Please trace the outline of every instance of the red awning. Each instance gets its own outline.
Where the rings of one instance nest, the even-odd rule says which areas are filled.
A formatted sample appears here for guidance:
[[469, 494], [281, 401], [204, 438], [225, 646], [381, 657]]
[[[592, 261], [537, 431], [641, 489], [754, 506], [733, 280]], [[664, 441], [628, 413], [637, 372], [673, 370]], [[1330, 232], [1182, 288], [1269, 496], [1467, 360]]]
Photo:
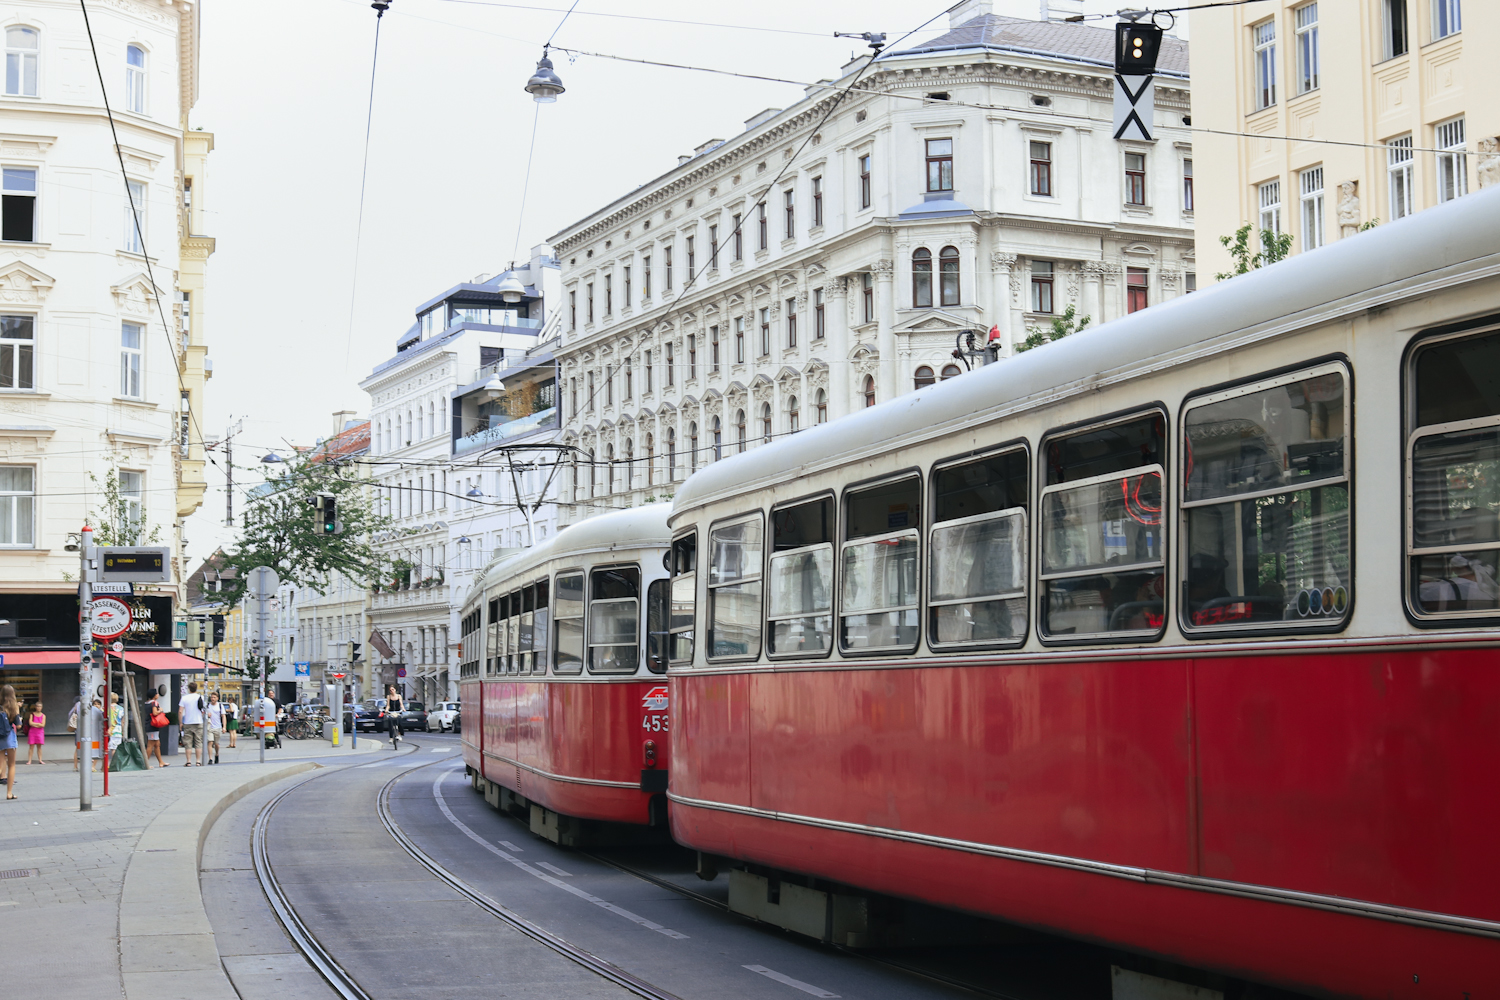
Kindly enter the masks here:
[[222, 673], [222, 666], [206, 663], [203, 659], [174, 651], [164, 650], [148, 651], [127, 649], [121, 654], [112, 654], [122, 657], [127, 663], [151, 672], [174, 673], [202, 673], [206, 671], [211, 674]]
[[71, 650], [53, 651], [24, 651], [4, 649], [0, 651], [0, 659], [4, 659], [0, 666], [0, 670], [19, 669], [28, 670], [70, 668], [76, 670], [80, 668], [80, 653]]

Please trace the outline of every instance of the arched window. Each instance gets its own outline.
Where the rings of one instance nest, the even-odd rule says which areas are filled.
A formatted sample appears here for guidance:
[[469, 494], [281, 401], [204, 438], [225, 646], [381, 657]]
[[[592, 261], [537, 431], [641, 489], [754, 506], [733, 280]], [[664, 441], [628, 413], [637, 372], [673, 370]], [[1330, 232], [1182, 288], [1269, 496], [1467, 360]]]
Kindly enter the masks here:
[[773, 436], [772, 412], [770, 403], [768, 402], [763, 404], [761, 412], [762, 431], [763, 443], [770, 443]]
[[872, 376], [868, 375], [864, 378], [862, 391], [864, 396], [865, 407], [870, 407], [874, 406], [876, 401], [876, 396], [875, 381]]
[[958, 365], [952, 364], [948, 364], [943, 367], [941, 374], [941, 379], [946, 380], [957, 376], [961, 374], [961, 370]]
[[37, 29], [21, 26], [6, 27], [5, 95], [38, 97], [38, 76], [39, 40]]
[[385, 421], [384, 440], [384, 445], [383, 452], [388, 453], [393, 449], [392, 424], [390, 418]]
[[914, 381], [915, 389], [919, 390], [925, 387], [933, 385], [936, 380], [934, 373], [931, 367], [923, 365], [916, 369], [914, 375]]
[[912, 253], [913, 306], [919, 308], [932, 306], [932, 254], [927, 248], [918, 248]]
[[712, 424], [712, 460], [717, 461], [721, 460], [723, 456], [722, 445], [722, 425], [721, 420], [718, 416], [714, 416]]
[[435, 403], [429, 403], [428, 416], [428, 437], [432, 437], [436, 436], [438, 432]]
[[634, 488], [633, 469], [633, 439], [628, 437], [624, 443], [624, 456], [625, 462], [624, 483], [624, 487], [627, 491]]
[[597, 481], [596, 472], [596, 455], [595, 451], [591, 449], [587, 454], [589, 466], [589, 497], [596, 495], [596, 485]]
[[946, 246], [940, 252], [941, 305], [946, 306], [956, 306], [960, 304], [961, 291], [960, 282], [959, 254], [956, 247]]
[[816, 413], [816, 424], [822, 424], [826, 423], [828, 418], [827, 394], [825, 389], [818, 389], [815, 397]]
[[800, 429], [800, 411], [798, 398], [794, 395], [788, 397], [788, 429], [790, 433], [797, 433]]
[[144, 114], [146, 107], [146, 53], [140, 46], [132, 44], [126, 48], [126, 110], [139, 114]]
[[741, 409], [737, 411], [737, 435], [738, 451], [741, 453], [745, 452], [747, 439], [747, 420], [745, 411]]
[[689, 424], [689, 453], [687, 467], [689, 474], [697, 468], [698, 456], [698, 426], [695, 420]]
[[611, 443], [606, 445], [605, 459], [606, 463], [606, 482], [608, 494], [614, 494], [615, 488], [614, 445]]
[[667, 482], [673, 482], [676, 478], [676, 441], [675, 428], [669, 427], [666, 432], [667, 448]]
[[647, 486], [654, 486], [656, 482], [655, 477], [655, 460], [654, 437], [652, 434], [648, 433], [645, 440], [647, 457]]
[[411, 440], [420, 438], [420, 428], [414, 421], [412, 410], [406, 412], [406, 438], [404, 440], [406, 444], [410, 444]]

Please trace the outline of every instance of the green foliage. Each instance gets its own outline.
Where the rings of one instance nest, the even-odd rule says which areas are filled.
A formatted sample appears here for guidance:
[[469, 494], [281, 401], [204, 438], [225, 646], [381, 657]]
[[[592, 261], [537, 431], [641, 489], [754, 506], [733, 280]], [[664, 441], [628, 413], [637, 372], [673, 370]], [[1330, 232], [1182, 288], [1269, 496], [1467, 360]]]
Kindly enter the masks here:
[[[366, 484], [351, 466], [293, 457], [280, 477], [269, 481], [248, 499], [235, 551], [226, 555], [221, 599], [231, 608], [245, 599], [250, 569], [263, 565], [274, 568], [281, 581], [323, 593], [335, 571], [364, 587], [391, 579], [391, 566], [372, 544], [374, 533], [389, 528], [391, 520], [378, 513], [366, 490]], [[318, 492], [334, 494], [343, 533], [325, 536], [308, 499]]]
[[1080, 321], [1076, 317], [1076, 307], [1071, 303], [1061, 315], [1054, 316], [1049, 327], [1029, 327], [1026, 339], [1015, 347], [1016, 354], [1027, 351], [1051, 342], [1062, 339], [1087, 327], [1091, 320], [1091, 316], [1084, 316]]
[[1364, 232], [1376, 228], [1380, 223], [1380, 219], [1377, 217], [1371, 219], [1360, 226], [1358, 230], [1360, 232]]
[[1228, 250], [1235, 263], [1235, 271], [1217, 273], [1216, 279], [1222, 281], [1260, 267], [1269, 265], [1285, 259], [1290, 252], [1294, 236], [1288, 233], [1277, 233], [1268, 229], [1260, 230], [1259, 237], [1261, 248], [1258, 252], [1251, 248], [1251, 237], [1254, 227], [1248, 223], [1237, 230], [1233, 237], [1221, 236], [1220, 241]]
[[121, 493], [118, 470], [110, 465], [102, 482], [90, 471], [89, 478], [95, 489], [103, 494], [103, 510], [90, 509], [84, 521], [93, 530], [95, 544], [102, 546], [135, 546], [155, 544], [160, 541], [161, 529], [159, 524], [146, 529], [143, 498], [127, 497]]

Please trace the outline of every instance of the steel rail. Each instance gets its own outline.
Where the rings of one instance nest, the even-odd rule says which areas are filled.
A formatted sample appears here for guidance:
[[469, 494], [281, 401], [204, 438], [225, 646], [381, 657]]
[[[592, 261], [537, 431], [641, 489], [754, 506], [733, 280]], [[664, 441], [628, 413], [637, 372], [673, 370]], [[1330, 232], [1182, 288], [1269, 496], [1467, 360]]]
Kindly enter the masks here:
[[445, 762], [441, 759], [405, 771], [392, 777], [381, 789], [378, 799], [378, 814], [388, 833], [415, 860], [435, 876], [466, 899], [515, 930], [607, 980], [646, 1000], [682, 1000], [675, 995], [660, 989], [613, 964], [567, 941], [482, 894], [428, 855], [401, 830], [390, 811], [389, 795], [396, 782], [414, 771]]

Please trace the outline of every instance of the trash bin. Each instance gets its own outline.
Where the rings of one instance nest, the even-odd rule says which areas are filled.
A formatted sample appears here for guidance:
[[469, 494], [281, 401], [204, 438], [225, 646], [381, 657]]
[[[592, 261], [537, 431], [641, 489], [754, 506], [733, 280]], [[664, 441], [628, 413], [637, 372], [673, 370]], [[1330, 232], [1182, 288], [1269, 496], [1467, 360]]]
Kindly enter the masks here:
[[165, 729], [158, 731], [162, 734], [160, 738], [162, 744], [161, 751], [167, 755], [177, 755], [179, 751], [179, 741], [180, 725], [171, 722]]

